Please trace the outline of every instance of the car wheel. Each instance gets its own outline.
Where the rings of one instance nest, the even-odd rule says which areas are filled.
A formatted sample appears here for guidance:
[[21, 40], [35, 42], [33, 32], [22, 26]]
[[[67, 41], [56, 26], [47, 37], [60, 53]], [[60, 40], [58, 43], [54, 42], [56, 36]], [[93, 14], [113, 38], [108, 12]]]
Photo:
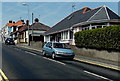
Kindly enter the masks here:
[[75, 58], [70, 58], [71, 61], [75, 60], [73, 59]]
[[57, 58], [55, 57], [55, 53], [53, 53], [52, 56], [53, 59]]
[[44, 50], [42, 54], [44, 55], [42, 56], [46, 56], [46, 54]]

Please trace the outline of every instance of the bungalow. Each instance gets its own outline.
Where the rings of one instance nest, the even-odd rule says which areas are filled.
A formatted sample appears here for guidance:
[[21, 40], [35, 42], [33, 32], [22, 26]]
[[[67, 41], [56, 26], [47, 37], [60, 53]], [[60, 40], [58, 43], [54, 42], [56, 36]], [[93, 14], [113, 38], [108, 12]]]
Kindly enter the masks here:
[[85, 7], [79, 10], [74, 12], [59, 22], [55, 25], [49, 30], [46, 32], [45, 33], [44, 40], [45, 38], [44, 42], [51, 41], [55, 41], [63, 43], [67, 43], [71, 45], [75, 45], [74, 38], [74, 33], [80, 31], [88, 30], [97, 28], [101, 28], [112, 25], [116, 25], [120, 24], [120, 17], [115, 13], [107, 7], [106, 6], [102, 6], [94, 9], [88, 8], [90, 7]]
[[42, 47], [42, 43], [44, 42], [44, 33], [50, 29], [50, 27], [44, 24], [40, 23], [38, 18], [35, 18], [34, 23], [32, 25], [31, 24], [29, 29], [30, 39], [29, 37], [30, 41], [30, 45], [37, 47], [38, 45], [38, 47]]

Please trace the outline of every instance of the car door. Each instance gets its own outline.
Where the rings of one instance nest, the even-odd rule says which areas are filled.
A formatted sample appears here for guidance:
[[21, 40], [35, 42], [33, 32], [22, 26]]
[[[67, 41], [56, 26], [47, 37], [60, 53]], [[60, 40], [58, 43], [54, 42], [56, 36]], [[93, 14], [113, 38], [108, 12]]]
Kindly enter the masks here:
[[51, 46], [52, 48], [52, 43], [50, 42], [48, 42], [45, 47], [45, 51], [47, 55], [51, 55], [52, 50]]
[[47, 48], [48, 54], [51, 55], [52, 55], [53, 51], [52, 46], [52, 42], [50, 42]]

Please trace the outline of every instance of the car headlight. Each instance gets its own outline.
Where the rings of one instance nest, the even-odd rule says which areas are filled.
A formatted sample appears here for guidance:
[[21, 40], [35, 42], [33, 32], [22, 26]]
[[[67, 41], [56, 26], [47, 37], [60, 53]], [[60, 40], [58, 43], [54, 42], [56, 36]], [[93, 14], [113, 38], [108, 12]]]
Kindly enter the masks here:
[[63, 52], [55, 51], [56, 54], [65, 54]]
[[11, 41], [6, 41], [9, 42]]

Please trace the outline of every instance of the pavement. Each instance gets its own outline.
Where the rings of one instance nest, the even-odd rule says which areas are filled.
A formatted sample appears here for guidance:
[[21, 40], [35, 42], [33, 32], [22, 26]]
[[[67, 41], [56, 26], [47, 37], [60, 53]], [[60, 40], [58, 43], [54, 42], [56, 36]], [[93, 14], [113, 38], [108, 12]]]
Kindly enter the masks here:
[[[78, 55], [80, 54], [74, 54], [76, 55], [74, 59], [74, 60], [86, 63], [94, 65], [99, 66], [106, 68], [112, 69], [115, 70], [120, 71], [120, 68], [118, 63], [116, 62], [106, 60], [95, 58], [88, 57], [82, 56]], [[26, 44], [18, 44], [15, 46], [24, 48], [37, 51], [42, 52], [42, 48], [32, 47], [34, 46], [29, 46]]]

